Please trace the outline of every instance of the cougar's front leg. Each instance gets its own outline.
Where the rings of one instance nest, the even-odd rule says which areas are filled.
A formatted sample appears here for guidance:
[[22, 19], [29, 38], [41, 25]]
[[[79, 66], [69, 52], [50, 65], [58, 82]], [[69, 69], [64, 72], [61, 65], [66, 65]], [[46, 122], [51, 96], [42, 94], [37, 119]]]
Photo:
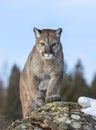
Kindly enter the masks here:
[[63, 80], [63, 73], [55, 76], [52, 76], [49, 82], [49, 84], [46, 95], [46, 102], [60, 101], [61, 101], [61, 98], [58, 94], [59, 91]]
[[42, 106], [40, 105], [44, 104], [45, 101], [43, 91], [42, 93], [39, 89], [40, 80], [35, 76], [32, 76], [30, 80], [29, 78], [29, 87], [28, 85], [29, 89], [30, 97], [35, 101], [38, 106]]

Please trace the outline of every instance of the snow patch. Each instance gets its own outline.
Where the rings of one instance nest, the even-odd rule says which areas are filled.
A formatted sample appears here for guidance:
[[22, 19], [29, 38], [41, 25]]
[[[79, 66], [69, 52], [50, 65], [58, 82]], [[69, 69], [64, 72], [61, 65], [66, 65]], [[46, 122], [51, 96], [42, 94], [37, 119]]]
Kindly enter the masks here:
[[84, 109], [80, 110], [86, 114], [88, 114], [94, 117], [96, 117], [96, 99], [94, 99], [87, 97], [80, 97], [78, 100], [78, 102], [83, 108]]

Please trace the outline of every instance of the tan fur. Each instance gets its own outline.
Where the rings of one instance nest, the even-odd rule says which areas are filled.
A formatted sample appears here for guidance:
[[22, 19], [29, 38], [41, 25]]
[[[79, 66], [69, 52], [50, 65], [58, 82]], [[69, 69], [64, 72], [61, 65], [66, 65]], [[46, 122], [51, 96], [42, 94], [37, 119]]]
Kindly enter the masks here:
[[[60, 41], [60, 37], [62, 30], [60, 29], [55, 30], [49, 29], [37, 30], [39, 29], [34, 28], [34, 30], [36, 38], [36, 43], [33, 48], [29, 55], [23, 70], [20, 77], [20, 95], [22, 106], [23, 118], [24, 118], [31, 113], [31, 111], [35, 110], [40, 106], [41, 106], [47, 101], [54, 101], [58, 98], [58, 94], [63, 78], [63, 57], [62, 46]], [[41, 43], [42, 42], [44, 43]]]

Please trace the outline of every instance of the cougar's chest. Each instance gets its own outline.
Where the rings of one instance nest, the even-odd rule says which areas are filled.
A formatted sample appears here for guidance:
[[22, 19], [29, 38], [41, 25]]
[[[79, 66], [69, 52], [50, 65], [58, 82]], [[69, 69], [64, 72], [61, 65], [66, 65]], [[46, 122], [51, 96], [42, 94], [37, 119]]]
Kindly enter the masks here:
[[52, 66], [47, 65], [47, 67], [44, 63], [40, 62], [36, 61], [38, 62], [35, 62], [35, 63], [32, 68], [33, 68], [33, 71], [37, 78], [38, 77], [40, 79], [47, 79], [48, 78], [49, 80], [51, 70], [52, 68]]
[[[38, 78], [42, 79], [42, 80], [45, 80], [45, 79], [50, 79], [50, 70], [51, 70], [51, 68], [46, 68], [43, 66], [42, 69], [39, 69], [39, 71], [37, 72], [38, 74], [37, 75]], [[38, 73], [39, 72], [39, 73]]]

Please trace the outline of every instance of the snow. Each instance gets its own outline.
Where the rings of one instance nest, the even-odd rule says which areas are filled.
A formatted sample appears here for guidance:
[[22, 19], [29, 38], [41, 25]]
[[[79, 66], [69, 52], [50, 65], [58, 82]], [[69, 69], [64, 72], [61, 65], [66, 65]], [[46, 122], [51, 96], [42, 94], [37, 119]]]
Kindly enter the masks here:
[[86, 114], [88, 114], [94, 117], [96, 117], [96, 99], [94, 99], [87, 97], [80, 97], [78, 100], [78, 102], [83, 108], [84, 109], [80, 110]]

